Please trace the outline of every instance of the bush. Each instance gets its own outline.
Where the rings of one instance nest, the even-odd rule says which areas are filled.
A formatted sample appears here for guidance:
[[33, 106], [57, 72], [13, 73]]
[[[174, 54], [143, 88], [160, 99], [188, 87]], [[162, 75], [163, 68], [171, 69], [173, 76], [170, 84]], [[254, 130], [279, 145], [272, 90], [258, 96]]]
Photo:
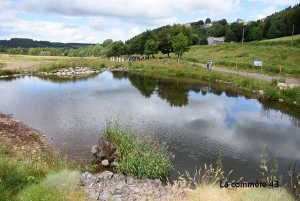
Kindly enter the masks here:
[[277, 100], [279, 99], [279, 94], [277, 88], [273, 86], [266, 86], [264, 89], [264, 99]]
[[128, 130], [122, 130], [118, 125], [110, 126], [106, 130], [104, 134], [105, 140], [111, 143], [115, 146], [117, 150], [115, 159], [118, 164], [117, 169], [116, 167], [117, 172], [127, 175], [131, 175], [140, 179], [147, 179], [145, 178], [154, 179], [165, 179], [171, 167], [170, 154], [168, 154], [166, 147], [159, 143], [155, 141], [151, 137], [147, 136], [142, 136], [134, 133]]

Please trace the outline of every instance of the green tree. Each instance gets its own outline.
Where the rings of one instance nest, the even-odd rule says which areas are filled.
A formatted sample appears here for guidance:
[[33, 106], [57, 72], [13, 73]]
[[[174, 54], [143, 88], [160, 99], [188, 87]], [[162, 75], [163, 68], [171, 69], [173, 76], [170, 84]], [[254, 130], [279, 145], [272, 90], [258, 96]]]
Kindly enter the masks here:
[[145, 45], [147, 41], [151, 39], [156, 40], [156, 36], [153, 31], [149, 30], [146, 30], [146, 31], [142, 33], [138, 40], [138, 53], [142, 55], [144, 54], [145, 49]]
[[221, 19], [223, 20], [219, 20], [218, 23], [224, 26], [227, 25], [227, 20], [225, 19]]
[[104, 40], [104, 42], [102, 44], [103, 47], [106, 47], [114, 42], [113, 41], [112, 39], [108, 39]]
[[145, 48], [145, 54], [148, 55], [148, 59], [149, 58], [151, 54], [154, 58], [154, 54], [158, 52], [158, 42], [153, 39], [150, 39], [146, 41]]
[[261, 27], [257, 27], [253, 29], [251, 33], [251, 37], [253, 41], [259, 41], [263, 39], [263, 31]]
[[169, 34], [170, 40], [174, 40], [172, 39], [177, 36], [177, 35], [181, 33], [185, 36], [186, 36], [188, 41], [188, 45], [191, 45], [192, 43], [192, 28], [190, 27], [186, 27], [188, 26], [178, 24], [174, 24], [171, 29]]
[[116, 56], [119, 57], [124, 54], [124, 45], [123, 41], [116, 41], [112, 43], [111, 52], [112, 56]]
[[205, 21], [205, 24], [207, 24], [211, 23], [211, 19], [209, 18], [208, 17]]
[[208, 45], [208, 42], [207, 37], [203, 36], [200, 38], [200, 45]]
[[229, 28], [228, 28], [225, 35], [225, 42], [229, 42], [236, 41], [236, 37], [233, 31]]
[[242, 24], [235, 22], [230, 25], [230, 29], [232, 30], [234, 34], [236, 39], [233, 41], [237, 41], [241, 42], [242, 41], [243, 29], [244, 25], [241, 23]]
[[169, 53], [173, 51], [173, 49], [171, 39], [169, 36], [171, 28], [170, 26], [164, 28], [159, 32], [158, 36], [159, 46], [159, 51], [160, 51], [164, 54], [168, 54], [168, 58], [169, 57]]
[[180, 59], [185, 51], [186, 53], [189, 49], [189, 41], [187, 37], [182, 33], [179, 33], [178, 35], [173, 38], [172, 43], [174, 53], [178, 56], [178, 64], [179, 62], [179, 57]]
[[200, 36], [197, 34], [192, 34], [192, 45], [198, 45], [200, 42]]
[[100, 57], [102, 53], [103, 48], [100, 44], [96, 44], [93, 48], [93, 56], [96, 57]]

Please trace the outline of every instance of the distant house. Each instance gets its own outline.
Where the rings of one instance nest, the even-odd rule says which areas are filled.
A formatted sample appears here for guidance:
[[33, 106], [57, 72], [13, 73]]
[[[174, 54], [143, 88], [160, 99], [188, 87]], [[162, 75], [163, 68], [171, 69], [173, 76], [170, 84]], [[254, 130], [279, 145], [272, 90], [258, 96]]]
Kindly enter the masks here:
[[187, 27], [191, 27], [191, 23], [185, 23], [184, 25]]
[[249, 23], [244, 21], [246, 20], [242, 20], [241, 18], [238, 18], [237, 21], [237, 23], [247, 25]]
[[207, 38], [208, 42], [208, 45], [221, 44], [225, 43], [224, 42], [224, 39], [223, 38], [209, 37]]
[[206, 28], [210, 28], [212, 25], [212, 23], [206, 23], [208, 24], [204, 24], [205, 29]]

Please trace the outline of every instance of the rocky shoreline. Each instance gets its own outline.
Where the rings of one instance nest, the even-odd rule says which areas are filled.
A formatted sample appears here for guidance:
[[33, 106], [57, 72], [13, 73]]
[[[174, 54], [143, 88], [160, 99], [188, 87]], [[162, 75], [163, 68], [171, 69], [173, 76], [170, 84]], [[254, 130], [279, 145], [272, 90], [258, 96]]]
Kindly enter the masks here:
[[153, 180], [149, 179], [144, 180], [136, 179], [132, 177], [119, 174], [115, 174], [109, 171], [105, 171], [97, 174], [92, 174], [88, 172], [82, 173], [82, 187], [87, 194], [90, 199], [95, 200], [105, 201], [109, 200], [118, 201], [126, 201], [155, 200], [159, 201], [164, 200], [169, 200], [170, 197], [175, 198], [180, 198], [184, 200], [188, 200], [188, 196], [190, 189], [186, 188], [181, 188], [170, 185], [163, 185], [161, 181], [158, 179]]
[[69, 78], [76, 77], [84, 77], [92, 75], [95, 75], [105, 71], [130, 71], [134, 70], [136, 71], [141, 69], [131, 69], [123, 67], [111, 68], [111, 67], [100, 69], [102, 70], [98, 70], [87, 67], [69, 67], [67, 68], [63, 68], [59, 70], [51, 72], [44, 72], [30, 73], [24, 72], [20, 74], [6, 75], [0, 76], [0, 80], [2, 78], [15, 78], [27, 76], [50, 76], [67, 77], [65, 78], [71, 77]]

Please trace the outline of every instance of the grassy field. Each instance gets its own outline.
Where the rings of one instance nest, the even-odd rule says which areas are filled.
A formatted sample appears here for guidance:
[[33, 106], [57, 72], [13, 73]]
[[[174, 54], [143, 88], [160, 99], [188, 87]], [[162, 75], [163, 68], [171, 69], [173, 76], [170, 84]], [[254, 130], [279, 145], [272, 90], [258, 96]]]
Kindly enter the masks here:
[[[265, 40], [260, 41], [262, 42], [266, 42], [279, 41], [291, 41], [292, 37], [293, 36], [287, 36], [285, 37], [277, 38]], [[300, 34], [296, 34], [298, 35], [294, 35], [293, 38], [295, 40], [296, 40], [300, 39]]]
[[[252, 42], [250, 43], [243, 43], [245, 44], [238, 43], [218, 45], [204, 46], [192, 46], [190, 50], [183, 55], [183, 59], [188, 61], [201, 63], [205, 63], [209, 60], [212, 60], [215, 66], [225, 67], [232, 70], [238, 69], [238, 71], [248, 71], [267, 74], [275, 75], [279, 74], [281, 68], [281, 74], [288, 75], [286, 76], [300, 77], [300, 48], [291, 48], [285, 45], [278, 44], [273, 45], [270, 43]], [[262, 69], [259, 67], [254, 67], [254, 60], [263, 60], [263, 65]]]

